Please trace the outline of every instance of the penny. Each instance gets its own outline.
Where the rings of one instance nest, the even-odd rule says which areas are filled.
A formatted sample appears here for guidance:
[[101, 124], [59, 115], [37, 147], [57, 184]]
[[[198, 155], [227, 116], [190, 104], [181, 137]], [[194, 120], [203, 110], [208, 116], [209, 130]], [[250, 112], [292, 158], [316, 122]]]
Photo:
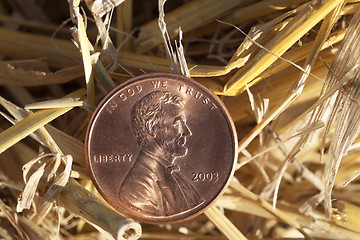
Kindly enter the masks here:
[[98, 106], [92, 117], [88, 128], [85, 147], [87, 162], [93, 182], [102, 196], [117, 210], [127, 216], [142, 222], [157, 224], [173, 223], [183, 221], [200, 214], [223, 194], [234, 172], [237, 155], [237, 138], [235, 128], [229, 114], [221, 100], [209, 90], [195, 81], [179, 75], [160, 73], [158, 74], [148, 74], [136, 77], [120, 85], [105, 97]]

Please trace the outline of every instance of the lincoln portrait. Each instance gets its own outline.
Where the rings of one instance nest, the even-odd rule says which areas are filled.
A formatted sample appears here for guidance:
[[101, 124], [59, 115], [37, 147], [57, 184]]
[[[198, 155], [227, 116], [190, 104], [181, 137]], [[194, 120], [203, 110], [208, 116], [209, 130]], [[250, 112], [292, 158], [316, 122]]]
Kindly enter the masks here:
[[190, 181], [186, 179], [178, 165], [175, 162], [187, 155], [188, 151], [186, 144], [187, 139], [192, 135], [191, 131], [186, 123], [186, 117], [183, 110], [184, 104], [183, 100], [178, 96], [166, 91], [153, 91], [136, 102], [131, 109], [131, 122], [134, 134], [141, 149], [134, 164], [128, 173], [121, 185], [119, 195], [120, 201], [135, 211], [141, 211], [146, 214], [154, 216], [168, 216], [192, 209], [203, 203], [203, 199]]

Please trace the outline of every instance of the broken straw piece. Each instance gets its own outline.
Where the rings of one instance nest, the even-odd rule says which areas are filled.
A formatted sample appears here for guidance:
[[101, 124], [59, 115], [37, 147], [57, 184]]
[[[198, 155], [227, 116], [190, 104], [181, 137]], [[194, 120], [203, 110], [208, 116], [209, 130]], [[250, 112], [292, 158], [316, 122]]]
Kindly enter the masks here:
[[71, 179], [59, 195], [59, 201], [61, 206], [62, 206], [71, 212], [84, 218], [88, 221], [100, 227], [111, 234], [116, 240], [125, 239], [133, 240], [140, 237], [142, 232], [141, 225], [130, 219], [127, 219], [114, 211], [114, 210], [107, 206], [96, 196], [84, 188], [74, 180]]

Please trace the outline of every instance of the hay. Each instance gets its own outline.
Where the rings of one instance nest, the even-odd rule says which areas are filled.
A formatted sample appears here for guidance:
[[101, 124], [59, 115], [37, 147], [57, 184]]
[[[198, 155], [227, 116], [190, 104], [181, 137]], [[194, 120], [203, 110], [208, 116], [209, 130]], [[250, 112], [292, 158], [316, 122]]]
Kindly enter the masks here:
[[[300, 0], [251, 0], [233, 1], [197, 0], [187, 1], [95, 0], [59, 2], [57, 1], [0, 1], [0, 153], [0, 239], [138, 239], [232, 239], [360, 239], [360, 190], [358, 178], [360, 174], [359, 127], [359, 26], [360, 2], [353, 0], [314, 1]], [[90, 179], [86, 166], [84, 152], [84, 138], [89, 118], [98, 103], [112, 88], [134, 76], [151, 72], [174, 72], [190, 76], [219, 95], [227, 107], [236, 125], [239, 141], [239, 160], [235, 174], [225, 194], [203, 214], [186, 222], [170, 225], [159, 226], [140, 224], [117, 213], [100, 197]]]

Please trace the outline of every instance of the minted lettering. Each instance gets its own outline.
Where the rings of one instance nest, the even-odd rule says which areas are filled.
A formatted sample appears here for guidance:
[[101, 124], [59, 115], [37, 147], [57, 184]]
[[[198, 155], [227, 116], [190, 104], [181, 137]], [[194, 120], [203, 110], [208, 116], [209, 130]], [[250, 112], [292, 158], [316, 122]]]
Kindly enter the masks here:
[[181, 91], [183, 86], [184, 85], [179, 84], [179, 91]]
[[162, 87], [160, 88], [167, 88], [167, 81], [151, 81], [151, 85], [152, 84], [154, 89]]
[[114, 163], [127, 162], [131, 162], [133, 158], [133, 155], [131, 154], [101, 154], [97, 155], [94, 155], [93, 159], [93, 163]]
[[118, 105], [113, 101], [109, 102], [109, 103], [106, 107], [105, 109], [111, 114], [113, 111], [114, 110], [116, 109]]
[[127, 157], [129, 162], [131, 162], [132, 156], [134, 155], [129, 154], [125, 154], [125, 157]]
[[123, 101], [125, 101], [127, 98], [125, 94], [125, 92], [124, 94], [123, 92], [119, 94], [120, 99]]
[[209, 101], [211, 101], [207, 98], [204, 98], [202, 101], [203, 104], [208, 104]]
[[140, 93], [142, 90], [142, 86], [140, 85], [136, 85], [134, 86], [130, 86], [129, 88], [122, 90], [124, 91], [119, 94], [119, 98], [123, 101], [125, 101], [129, 98], [127, 97], [131, 97], [138, 93]]
[[199, 91], [197, 91], [193, 88], [185, 85], [179, 84], [179, 86], [178, 91], [183, 92], [188, 95], [192, 96], [197, 100], [201, 101], [202, 104], [207, 105], [209, 106], [209, 110], [211, 110], [217, 108], [215, 104], [201, 92]]
[[193, 172], [192, 175], [192, 181], [196, 181], [196, 182], [200, 181], [203, 182], [208, 181], [206, 182], [216, 183], [219, 179], [219, 173], [217, 172], [198, 172], [200, 173]]
[[193, 89], [191, 87], [187, 87], [186, 91], [185, 92], [186, 94], [191, 95], [192, 95]]
[[133, 89], [129, 88], [127, 91], [130, 96], [131, 96], [135, 95], [135, 91]]
[[215, 104], [211, 102], [211, 106], [210, 106], [209, 110], [211, 110], [215, 108], [217, 108]]
[[194, 94], [195, 99], [197, 99], [201, 98], [203, 94], [197, 91], [195, 95]]

